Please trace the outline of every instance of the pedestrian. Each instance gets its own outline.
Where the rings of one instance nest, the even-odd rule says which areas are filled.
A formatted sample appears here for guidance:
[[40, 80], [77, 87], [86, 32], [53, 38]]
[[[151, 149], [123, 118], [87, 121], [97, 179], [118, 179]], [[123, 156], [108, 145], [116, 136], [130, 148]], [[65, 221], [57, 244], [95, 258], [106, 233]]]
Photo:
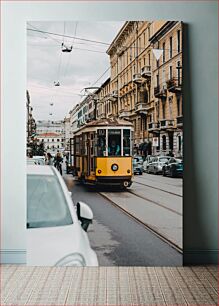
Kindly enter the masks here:
[[53, 159], [51, 153], [47, 153], [46, 165], [53, 165]]
[[54, 165], [59, 171], [62, 176], [62, 166], [61, 164], [63, 160], [61, 153], [60, 154], [59, 150], [57, 150], [57, 153], [54, 159]]

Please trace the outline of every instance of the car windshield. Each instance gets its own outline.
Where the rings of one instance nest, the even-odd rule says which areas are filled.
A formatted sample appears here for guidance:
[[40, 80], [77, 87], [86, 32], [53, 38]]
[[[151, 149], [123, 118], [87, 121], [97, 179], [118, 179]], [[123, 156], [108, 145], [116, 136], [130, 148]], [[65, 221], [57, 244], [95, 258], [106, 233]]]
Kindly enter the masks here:
[[44, 165], [44, 163], [45, 165], [44, 160], [40, 159], [29, 158], [31, 159], [27, 159], [27, 164], [30, 165]]
[[27, 228], [31, 228], [50, 227], [68, 225], [73, 223], [71, 215], [63, 192], [60, 184], [57, 177], [49, 175], [28, 175], [27, 180]]
[[165, 157], [161, 157], [163, 158], [159, 158], [159, 162], [164, 163], [168, 162], [169, 159]]

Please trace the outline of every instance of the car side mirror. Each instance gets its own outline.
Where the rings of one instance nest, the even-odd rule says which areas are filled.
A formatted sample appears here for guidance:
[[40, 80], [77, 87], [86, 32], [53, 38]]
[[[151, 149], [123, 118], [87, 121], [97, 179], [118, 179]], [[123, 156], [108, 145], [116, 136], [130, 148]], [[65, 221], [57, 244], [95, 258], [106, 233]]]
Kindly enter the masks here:
[[81, 225], [84, 230], [87, 231], [89, 224], [92, 223], [93, 215], [93, 213], [90, 207], [85, 203], [80, 201], [80, 202], [77, 203], [77, 215], [80, 222], [81, 220]]

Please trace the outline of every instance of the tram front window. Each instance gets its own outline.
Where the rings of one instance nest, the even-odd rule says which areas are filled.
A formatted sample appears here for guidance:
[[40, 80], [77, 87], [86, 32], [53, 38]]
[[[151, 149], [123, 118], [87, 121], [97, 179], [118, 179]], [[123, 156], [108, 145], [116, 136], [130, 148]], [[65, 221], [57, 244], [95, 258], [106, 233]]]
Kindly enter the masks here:
[[106, 130], [102, 129], [100, 129], [99, 131], [98, 129], [97, 138], [97, 155], [100, 156], [106, 156]]
[[108, 156], [121, 156], [121, 130], [115, 129], [116, 130], [110, 129], [108, 131]]

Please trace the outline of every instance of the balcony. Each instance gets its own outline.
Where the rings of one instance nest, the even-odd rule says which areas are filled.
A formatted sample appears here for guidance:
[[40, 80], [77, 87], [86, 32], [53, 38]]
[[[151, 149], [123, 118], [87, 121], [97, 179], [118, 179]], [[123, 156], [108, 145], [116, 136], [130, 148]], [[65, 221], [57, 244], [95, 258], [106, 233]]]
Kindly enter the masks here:
[[143, 81], [140, 73], [136, 73], [138, 74], [134, 74], [133, 77], [133, 82], [136, 83], [142, 83], [142, 81]]
[[126, 109], [121, 109], [119, 112], [119, 118], [126, 118], [130, 116], [131, 115], [131, 111], [130, 111]]
[[183, 126], [183, 116], [179, 116], [176, 118], [177, 122], [177, 127], [179, 127]]
[[172, 78], [170, 79], [166, 82], [167, 84], [167, 88], [169, 92], [177, 93], [181, 92], [181, 83], [180, 79], [176, 78]]
[[147, 109], [145, 108], [147, 108], [147, 104], [142, 102], [138, 102], [135, 107], [135, 112], [140, 113], [145, 113], [146, 114], [147, 113]]
[[151, 76], [151, 66], [144, 66], [141, 70], [141, 76], [145, 78], [150, 78]]
[[167, 90], [166, 85], [163, 85], [162, 88], [159, 84], [158, 86], [154, 88], [154, 95], [155, 97], [165, 99], [167, 96]]
[[166, 129], [170, 128], [170, 129], [174, 127], [174, 120], [170, 120], [162, 119], [164, 120], [160, 120], [160, 128], [162, 129]]
[[159, 123], [151, 122], [149, 123], [148, 124], [148, 131], [151, 132], [158, 132], [160, 128], [160, 124]]

